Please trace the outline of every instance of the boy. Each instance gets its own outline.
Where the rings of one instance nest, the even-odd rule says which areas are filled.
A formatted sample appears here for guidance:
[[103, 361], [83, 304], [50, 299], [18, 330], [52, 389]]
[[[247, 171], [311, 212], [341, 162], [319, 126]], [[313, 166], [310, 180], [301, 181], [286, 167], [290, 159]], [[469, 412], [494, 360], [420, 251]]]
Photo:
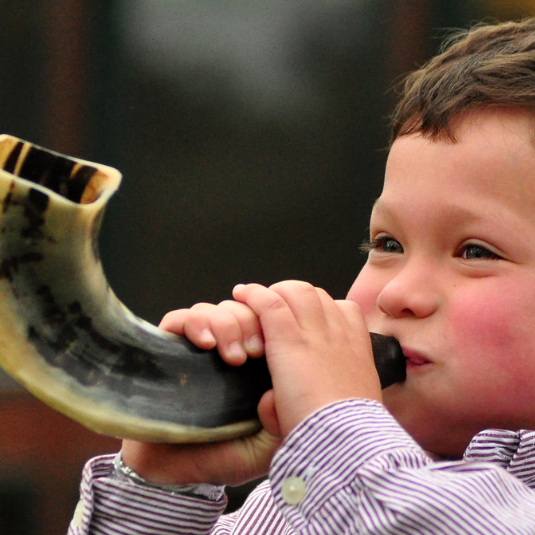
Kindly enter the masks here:
[[[121, 458], [104, 457], [88, 464], [82, 485], [82, 498], [71, 527], [71, 533], [212, 533], [216, 534], [371, 533], [535, 533], [535, 437], [535, 407], [535, 338], [532, 333], [535, 313], [535, 20], [475, 28], [409, 78], [393, 119], [393, 141], [386, 168], [384, 188], [372, 211], [367, 262], [344, 301], [333, 301], [323, 290], [290, 280], [267, 288], [257, 285], [236, 286], [233, 299], [216, 306], [206, 304], [168, 314], [160, 326], [188, 337], [202, 348], [217, 346], [224, 360], [235, 365], [266, 352], [274, 387], [258, 404], [263, 429], [258, 435], [221, 444], [195, 445], [163, 445], [124, 441]], [[381, 392], [370, 349], [368, 330], [395, 336], [401, 343], [407, 362], [407, 380]], [[269, 471], [269, 480], [259, 486], [237, 513], [219, 517], [226, 503], [220, 485], [241, 483]]]

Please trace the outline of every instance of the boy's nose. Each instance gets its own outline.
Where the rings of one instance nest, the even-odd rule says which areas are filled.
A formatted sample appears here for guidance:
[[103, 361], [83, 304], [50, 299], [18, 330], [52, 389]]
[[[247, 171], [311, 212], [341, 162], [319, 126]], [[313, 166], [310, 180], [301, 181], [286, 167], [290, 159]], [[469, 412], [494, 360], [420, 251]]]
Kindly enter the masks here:
[[435, 276], [430, 272], [429, 267], [423, 270], [407, 264], [404, 268], [395, 275], [383, 288], [379, 294], [377, 300], [377, 305], [381, 311], [389, 316], [396, 318], [408, 316], [412, 316], [420, 318], [426, 317], [434, 313], [439, 305], [439, 294], [436, 285]]

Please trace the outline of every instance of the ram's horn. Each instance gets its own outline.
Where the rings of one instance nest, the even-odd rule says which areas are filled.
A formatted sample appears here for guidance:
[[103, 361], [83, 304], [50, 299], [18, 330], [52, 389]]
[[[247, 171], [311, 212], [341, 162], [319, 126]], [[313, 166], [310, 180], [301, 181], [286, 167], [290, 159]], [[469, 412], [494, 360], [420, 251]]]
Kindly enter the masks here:
[[[225, 365], [215, 351], [205, 352], [198, 350], [184, 338], [166, 333], [133, 315], [116, 297], [108, 286], [99, 257], [97, 241], [100, 222], [108, 200], [119, 185], [122, 176], [115, 169], [58, 154], [4, 134], [0, 140], [0, 366], [36, 396], [55, 409], [96, 432], [117, 437], [170, 442], [195, 442], [223, 440], [252, 433], [260, 427], [256, 417], [256, 406], [261, 396], [271, 385], [265, 359], [252, 359], [239, 368]], [[403, 378], [404, 364], [392, 367], [392, 361], [402, 362], [398, 352], [384, 351], [390, 375], [398, 369], [387, 381], [394, 382]]]

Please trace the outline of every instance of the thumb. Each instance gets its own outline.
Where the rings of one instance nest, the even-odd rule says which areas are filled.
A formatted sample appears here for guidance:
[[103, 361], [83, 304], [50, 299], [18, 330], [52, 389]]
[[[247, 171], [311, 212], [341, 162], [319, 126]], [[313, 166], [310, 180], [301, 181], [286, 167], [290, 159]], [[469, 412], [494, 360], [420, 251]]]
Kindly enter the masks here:
[[265, 430], [269, 432], [272, 435], [278, 437], [282, 437], [281, 429], [276, 409], [273, 389], [269, 389], [262, 397], [258, 406], [258, 413], [260, 421]]

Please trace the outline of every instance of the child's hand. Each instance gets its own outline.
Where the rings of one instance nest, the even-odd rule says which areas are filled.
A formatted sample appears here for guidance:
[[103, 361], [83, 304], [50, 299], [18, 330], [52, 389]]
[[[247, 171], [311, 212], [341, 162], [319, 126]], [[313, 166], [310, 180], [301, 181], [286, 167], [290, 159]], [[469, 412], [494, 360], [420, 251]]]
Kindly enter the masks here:
[[135, 471], [150, 483], [158, 485], [187, 485], [197, 483], [209, 483], [219, 485], [239, 485], [265, 475], [268, 471], [271, 458], [282, 441], [281, 437], [270, 434], [266, 429], [262, 429], [258, 434], [225, 442], [194, 444], [164, 444], [150, 443], [131, 440], [123, 440], [121, 452], [124, 463]]
[[[281, 438], [272, 400], [274, 392], [270, 391], [264, 395], [259, 405], [259, 417], [264, 428], [256, 435], [219, 443], [174, 445], [170, 444], [156, 444], [130, 440], [123, 440], [122, 453], [124, 463], [150, 482], [163, 485], [183, 485], [193, 483], [208, 483], [238, 485], [266, 474], [273, 454], [280, 444]], [[264, 355], [264, 344], [258, 317], [247, 305], [233, 301], [225, 301], [217, 305], [201, 303], [189, 309], [182, 309], [170, 312], [161, 321], [160, 328], [184, 336], [202, 349], [211, 349], [216, 346], [223, 359], [231, 365], [242, 365], [248, 357], [258, 357]]]
[[218, 351], [224, 360], [231, 365], [239, 365], [244, 363], [248, 357], [261, 357], [264, 353], [264, 343], [260, 323], [257, 316], [247, 305], [234, 301], [224, 301], [217, 305], [206, 303], [199, 303], [188, 309], [181, 309], [173, 311], [165, 315], [160, 324], [160, 328], [181, 335], [187, 336], [189, 340], [199, 347], [208, 350], [217, 346]]
[[247, 305], [258, 315], [264, 335], [266, 354], [274, 388], [273, 407], [270, 412], [276, 415], [281, 435], [285, 436], [306, 417], [323, 406], [341, 400], [355, 397], [382, 400], [380, 385], [373, 359], [370, 337], [358, 305], [350, 301], [334, 301], [326, 292], [307, 283], [295, 281], [286, 281], [267, 288], [258, 284], [240, 285], [235, 288], [233, 294], [236, 300]]
[[194, 343], [205, 350], [217, 347], [226, 363], [241, 365], [248, 356], [256, 357], [266, 353], [274, 387], [264, 395], [259, 404], [259, 416], [264, 429], [257, 435], [222, 443], [177, 445], [153, 444], [124, 440], [122, 450], [125, 463], [148, 480], [160, 484], [186, 484], [200, 482], [236, 485], [266, 474], [272, 456], [285, 436], [308, 415], [326, 405], [344, 399], [359, 397], [381, 400], [380, 384], [374, 365], [369, 334], [358, 306], [351, 301], [335, 301], [324, 291], [302, 282], [286, 281], [267, 288], [256, 284], [235, 287], [234, 295], [237, 302], [225, 301], [219, 305], [199, 304], [188, 310], [177, 310], [165, 316], [159, 326], [180, 335], [185, 335]]

